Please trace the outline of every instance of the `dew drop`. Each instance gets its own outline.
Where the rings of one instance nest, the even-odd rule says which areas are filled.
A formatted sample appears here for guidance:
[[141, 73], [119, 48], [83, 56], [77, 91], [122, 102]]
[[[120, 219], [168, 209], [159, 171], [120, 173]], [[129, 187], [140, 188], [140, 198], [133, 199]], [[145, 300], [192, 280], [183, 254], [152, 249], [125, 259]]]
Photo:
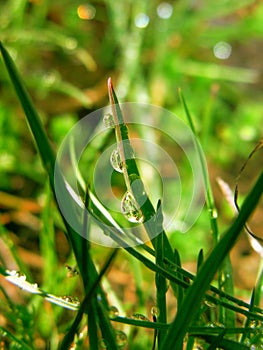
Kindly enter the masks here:
[[26, 281], [26, 277], [22, 272], [18, 271], [17, 271], [15, 275], [17, 277], [22, 281]]
[[113, 151], [110, 158], [110, 162], [113, 168], [118, 172], [122, 173], [123, 171], [123, 166], [120, 155], [119, 149], [118, 148], [114, 150]]
[[223, 328], [225, 328], [224, 324], [217, 322], [210, 322], [212, 323], [208, 323], [207, 322], [206, 327], [214, 328], [218, 327]]
[[214, 327], [216, 327], [225, 328], [224, 324], [219, 322], [215, 322], [213, 323]]
[[67, 273], [67, 277], [70, 278], [75, 276], [78, 275], [78, 271], [76, 267], [77, 266], [71, 266], [67, 264], [65, 266], [68, 271]]
[[250, 322], [250, 327], [252, 328], [256, 328], [258, 325], [258, 321], [253, 319], [251, 319]]
[[156, 317], [157, 318], [159, 316], [160, 312], [159, 308], [157, 306], [153, 306], [151, 309], [151, 315]]
[[141, 211], [136, 202], [132, 194], [128, 191], [127, 191], [124, 196], [121, 202], [121, 210], [124, 215], [127, 219], [128, 220], [133, 223], [139, 223], [143, 222], [144, 218]]
[[193, 350], [203, 350], [203, 349], [202, 345], [196, 342], [195, 341], [193, 348]]
[[119, 316], [119, 312], [118, 308], [114, 306], [110, 306], [109, 309], [109, 316], [110, 318], [114, 318]]
[[109, 113], [107, 114], [103, 117], [103, 122], [105, 127], [108, 128], [114, 128], [115, 126], [114, 119], [112, 114]]
[[131, 318], [136, 320], [145, 321], [149, 321], [149, 319], [144, 315], [139, 313], [135, 313], [131, 315]]
[[128, 340], [127, 335], [122, 331], [118, 331], [120, 330], [116, 331], [115, 330], [116, 338], [116, 342], [118, 347], [122, 347], [126, 345]]
[[75, 304], [80, 304], [79, 299], [77, 297], [69, 296], [62, 296], [62, 299], [66, 301], [67, 302]]
[[103, 231], [104, 235], [106, 236], [110, 236], [110, 231], [106, 229], [104, 230]]

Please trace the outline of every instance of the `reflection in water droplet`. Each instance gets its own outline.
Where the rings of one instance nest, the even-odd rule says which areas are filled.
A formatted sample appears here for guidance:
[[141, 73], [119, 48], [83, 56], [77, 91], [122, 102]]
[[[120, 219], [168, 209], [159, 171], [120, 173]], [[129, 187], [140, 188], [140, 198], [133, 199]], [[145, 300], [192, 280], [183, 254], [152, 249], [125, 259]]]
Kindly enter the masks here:
[[117, 330], [116, 332], [115, 330], [116, 338], [116, 342], [118, 346], [118, 347], [122, 347], [126, 345], [128, 340], [127, 335], [122, 331]]
[[112, 114], [109, 113], [107, 114], [103, 117], [103, 122], [105, 127], [110, 128], [114, 128], [115, 126], [114, 119]]
[[141, 211], [136, 202], [132, 194], [128, 191], [127, 191], [124, 196], [121, 202], [121, 210], [125, 217], [131, 222], [135, 223], [139, 223], [143, 222], [144, 218]]
[[110, 162], [113, 168], [118, 172], [122, 173], [123, 171], [123, 166], [120, 155], [119, 149], [118, 148], [114, 150], [113, 151], [110, 158]]
[[109, 316], [110, 318], [114, 318], [119, 316], [119, 312], [118, 308], [114, 306], [110, 306], [109, 309]]
[[144, 315], [139, 313], [135, 313], [131, 315], [131, 318], [134, 319], [142, 321], [149, 321], [149, 319]]
[[159, 316], [160, 312], [159, 308], [157, 306], [153, 306], [151, 309], [151, 315], [157, 317]]

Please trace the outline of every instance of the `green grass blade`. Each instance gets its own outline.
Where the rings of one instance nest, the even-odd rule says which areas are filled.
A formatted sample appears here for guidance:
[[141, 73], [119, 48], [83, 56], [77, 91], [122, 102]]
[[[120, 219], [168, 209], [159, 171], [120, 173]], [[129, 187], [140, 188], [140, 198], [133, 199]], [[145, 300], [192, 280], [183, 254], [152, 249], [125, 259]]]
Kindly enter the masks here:
[[185, 111], [186, 116], [191, 129], [196, 138], [196, 145], [202, 168], [205, 187], [207, 191], [207, 204], [208, 210], [210, 217], [210, 224], [213, 236], [214, 242], [216, 244], [218, 240], [217, 214], [214, 202], [213, 195], [210, 182], [209, 177], [206, 170], [206, 165], [203, 153], [200, 145], [198, 141], [197, 143], [197, 133], [189, 110], [185, 99], [183, 95], [181, 90], [179, 90], [179, 96], [180, 98]]
[[204, 260], [204, 255], [203, 250], [202, 248], [199, 252], [197, 260], [197, 271], [199, 271], [202, 265]]
[[[176, 266], [175, 269], [176, 276], [181, 280], [183, 280], [183, 275], [181, 272], [181, 259], [179, 253], [177, 249], [175, 249], [174, 254], [174, 261]], [[180, 308], [183, 300], [184, 294], [184, 289], [181, 285], [177, 284], [175, 289], [175, 293], [177, 301], [177, 305], [178, 309]]]
[[[234, 284], [233, 279], [232, 266], [229, 255], [225, 257], [225, 260], [219, 270], [219, 275], [218, 279], [219, 285], [219, 289], [231, 295], [234, 295]], [[229, 310], [225, 308], [220, 307], [219, 310], [219, 317], [218, 319], [220, 324], [224, 324], [226, 328], [227, 327], [234, 327], [235, 325], [235, 313], [231, 310]]]
[[[155, 278], [156, 288], [156, 292], [157, 306], [159, 310], [159, 315], [157, 316], [157, 320], [162, 323], [167, 323], [166, 298], [167, 286], [166, 279], [161, 274], [157, 273]], [[163, 217], [161, 205], [161, 201], [158, 202], [157, 211], [155, 224], [157, 230], [161, 231], [161, 233], [157, 235], [156, 240], [156, 248], [155, 252], [156, 260], [156, 264], [161, 267], [164, 267], [164, 232], [162, 231], [163, 223]], [[166, 331], [159, 331], [157, 335], [159, 347], [166, 334]]]
[[114, 331], [107, 313], [102, 303], [98, 301], [97, 304], [97, 311], [98, 311], [100, 327], [102, 336], [107, 345], [107, 349], [112, 350], [118, 350], [119, 348], [116, 343], [116, 337]]
[[208, 348], [211, 350], [215, 350], [218, 348], [226, 350], [248, 350], [251, 348], [247, 346], [236, 342], [231, 340], [223, 339], [219, 339], [219, 337], [218, 336], [214, 336], [210, 335], [208, 336], [203, 336], [203, 340], [204, 338], [207, 342], [216, 344], [215, 346], [211, 347]]
[[262, 300], [263, 290], [263, 260], [261, 257], [261, 261], [259, 270], [259, 274], [255, 288], [255, 305], [258, 306], [260, 305], [260, 301]]
[[262, 172], [256, 183], [251, 191], [247, 196], [236, 220], [230, 227], [222, 238], [218, 243], [204, 263], [193, 284], [188, 290], [183, 302], [181, 309], [179, 310], [175, 319], [171, 325], [168, 333], [161, 349], [163, 350], [178, 349], [183, 339], [192, 320], [199, 310], [201, 301], [216, 272], [235, 243], [243, 227], [256, 206], [261, 197], [263, 190], [263, 174]]
[[[28, 93], [16, 68], [14, 63], [9, 54], [2, 44], [0, 42], [0, 49], [7, 69], [12, 82], [24, 111], [35, 141], [44, 166], [49, 176], [51, 187], [55, 197], [54, 178], [55, 156], [42, 125], [39, 117]], [[73, 248], [85, 289], [87, 291], [90, 282], [95, 281], [99, 278], [96, 269], [87, 249], [87, 241], [73, 230], [68, 224], [63, 215], [62, 218], [66, 227], [69, 239]], [[69, 195], [63, 178], [61, 174], [61, 181], [58, 182], [58, 190], [65, 195], [66, 199]], [[69, 207], [71, 201], [68, 201]], [[88, 259], [89, 264], [86, 263]]]
[[[52, 149], [37, 112], [19, 74], [12, 59], [7, 51], [0, 41], [0, 50], [13, 85], [26, 116], [30, 129], [32, 133], [44, 167], [48, 174], [51, 186], [54, 195], [55, 197], [54, 178], [55, 155]], [[66, 221], [63, 215], [61, 215], [67, 230], [68, 236], [73, 248], [82, 277], [85, 281], [85, 275], [82, 273], [84, 260], [82, 258], [82, 248], [84, 239], [71, 228]], [[61, 193], [65, 194], [66, 198], [68, 196], [68, 192], [65, 186], [64, 180], [61, 178], [59, 184]], [[70, 207], [70, 200], [69, 205]]]
[[[255, 301], [255, 289], [253, 289], [250, 301], [250, 304], [249, 311], [252, 312], [254, 311]], [[248, 329], [250, 326], [252, 318], [251, 314], [248, 314], [244, 325], [244, 329]], [[240, 342], [243, 343], [245, 342], [246, 338], [249, 334], [248, 332], [244, 332], [242, 335]]]
[[[209, 177], [206, 171], [206, 166], [205, 162], [200, 145], [196, 140], [196, 145], [202, 167], [203, 173], [203, 177], [207, 191], [207, 206], [210, 219], [210, 225], [213, 237], [214, 244], [217, 244], [219, 237], [217, 221], [217, 212], [214, 201], [213, 194]], [[234, 287], [232, 269], [230, 258], [226, 257], [224, 262], [219, 270], [218, 277], [219, 288], [232, 296], [234, 293]], [[230, 310], [223, 309], [220, 305], [219, 310], [219, 322], [226, 326], [233, 327], [235, 324], [235, 317], [234, 313]], [[193, 120], [184, 97], [181, 90], [179, 90], [179, 95], [185, 111], [189, 125], [197, 140], [197, 135]]]
[[[112, 83], [111, 78], [109, 78], [108, 83], [109, 97], [112, 108], [115, 126], [116, 139], [120, 146], [120, 156], [123, 163], [127, 165], [123, 168], [124, 178], [127, 189], [129, 191], [134, 195], [135, 200], [139, 203], [143, 203], [141, 209], [145, 219], [144, 226], [155, 249], [156, 247], [155, 237], [156, 235], [156, 228], [151, 219], [156, 215], [155, 210], [145, 190], [142, 181], [141, 184], [139, 193], [135, 193], [138, 191], [133, 191], [132, 186], [133, 182], [141, 179], [141, 177], [134, 158], [133, 157], [133, 152], [129, 140], [128, 133], [128, 129], [123, 118], [121, 109], [116, 95]], [[166, 234], [164, 232], [163, 236], [164, 252], [165, 256], [171, 260], [173, 259], [173, 252], [170, 244]], [[144, 193], [144, 199], [141, 198], [142, 193]]]

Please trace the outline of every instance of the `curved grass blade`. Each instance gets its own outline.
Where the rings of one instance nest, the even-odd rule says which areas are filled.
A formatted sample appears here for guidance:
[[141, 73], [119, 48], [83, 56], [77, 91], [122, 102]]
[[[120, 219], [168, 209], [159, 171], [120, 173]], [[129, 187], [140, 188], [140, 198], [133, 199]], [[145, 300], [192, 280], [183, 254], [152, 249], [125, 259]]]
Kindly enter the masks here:
[[[35, 108], [20, 76], [11, 57], [0, 41], [0, 50], [13, 85], [15, 89], [20, 102], [23, 108], [31, 131], [33, 135], [44, 166], [48, 174], [51, 186], [54, 195], [55, 197], [54, 178], [55, 156]], [[67, 222], [61, 212], [60, 212], [66, 228], [68, 237], [73, 249], [83, 282], [85, 290], [87, 291], [91, 281], [96, 281], [98, 278], [98, 274], [87, 249], [87, 241], [81, 236], [75, 232]], [[66, 199], [69, 195], [69, 194], [64, 180], [62, 174], [58, 174], [62, 177], [59, 182], [59, 189]], [[69, 207], [71, 201], [68, 201]], [[94, 309], [93, 312], [97, 312]]]
[[[26, 89], [18, 72], [12, 59], [7, 51], [4, 47], [0, 41], [0, 49], [7, 69], [13, 85], [15, 89], [17, 95], [25, 113], [27, 121], [34, 138], [39, 153], [44, 167], [48, 174], [52, 190], [55, 196], [54, 179], [55, 155], [51, 147], [50, 143], [44, 130], [38, 114]], [[73, 230], [67, 223], [62, 214], [62, 218], [67, 229], [68, 237], [69, 238], [76, 256], [75, 258], [80, 257], [80, 253], [82, 244], [82, 240], [80, 236], [73, 231]], [[64, 187], [64, 182], [62, 179], [60, 190], [66, 193], [68, 192]], [[80, 269], [82, 269], [80, 264]]]

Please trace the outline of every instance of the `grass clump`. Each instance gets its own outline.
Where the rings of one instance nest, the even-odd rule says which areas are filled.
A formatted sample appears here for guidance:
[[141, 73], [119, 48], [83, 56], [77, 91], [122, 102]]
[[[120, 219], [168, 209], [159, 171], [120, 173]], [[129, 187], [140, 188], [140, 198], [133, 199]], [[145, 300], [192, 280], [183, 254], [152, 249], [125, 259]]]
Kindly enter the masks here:
[[[114, 137], [119, 147], [119, 161], [121, 165], [123, 178], [122, 189], [129, 191], [129, 206], [132, 210], [133, 219], [143, 224], [147, 237], [143, 242], [137, 237], [130, 234], [123, 222], [123, 218], [115, 219], [96, 197], [92, 182], [85, 182], [83, 173], [78, 173], [78, 185], [81, 189], [83, 204], [92, 212], [98, 226], [110, 240], [123, 248], [107, 248], [107, 257], [99, 261], [93, 251], [99, 249], [88, 240], [91, 230], [90, 217], [86, 211], [80, 219], [69, 199], [67, 208], [78, 222], [81, 218], [82, 234], [77, 233], [64, 216], [58, 204], [55, 218], [50, 215], [51, 197], [52, 192], [56, 203], [56, 191], [60, 191], [65, 198], [70, 198], [70, 186], [59, 171], [55, 173], [56, 157], [38, 114], [15, 66], [5, 47], [1, 44], [0, 48], [5, 65], [22, 107], [49, 181], [46, 192], [46, 204], [42, 216], [41, 248], [45, 258], [46, 277], [44, 279], [45, 290], [27, 280], [34, 280], [24, 269], [26, 276], [10, 269], [3, 263], [0, 271], [5, 280], [9, 280], [31, 294], [40, 296], [57, 306], [51, 313], [49, 325], [45, 326], [46, 316], [49, 312], [41, 306], [40, 298], [34, 297], [31, 307], [21, 306], [10, 298], [2, 287], [7, 306], [5, 316], [8, 321], [6, 326], [1, 326], [2, 342], [13, 348], [35, 349], [40, 345], [35, 341], [32, 323], [35, 316], [47, 347], [66, 349], [74, 348], [81, 349], [88, 348], [93, 350], [101, 348], [114, 349], [124, 348], [135, 349], [228, 349], [260, 349], [263, 344], [262, 333], [263, 311], [260, 305], [262, 285], [262, 271], [252, 294], [250, 302], [245, 302], [233, 294], [232, 275], [229, 254], [252, 213], [260, 201], [263, 189], [263, 173], [260, 174], [252, 189], [246, 196], [238, 214], [229, 227], [221, 234], [217, 226], [216, 210], [209, 181], [205, 171], [205, 162], [198, 142], [197, 145], [198, 154], [203, 167], [203, 177], [208, 189], [207, 207], [213, 239], [213, 247], [209, 255], [204, 257], [203, 251], [197, 252], [197, 271], [196, 276], [182, 267], [180, 254], [170, 242], [169, 237], [165, 231], [162, 203], [161, 199], [154, 205], [144, 187], [143, 179], [132, 152], [129, 135], [129, 128], [126, 124], [115, 92], [110, 79], [108, 87], [115, 137], [110, 133], [100, 145], [91, 150], [89, 164], [94, 164], [96, 158]], [[107, 278], [111, 267], [117, 262], [120, 254], [126, 258], [133, 267], [136, 281], [136, 293], [141, 305], [139, 311], [127, 316], [123, 306], [109, 286]], [[78, 266], [74, 270], [78, 271], [81, 285], [75, 281], [64, 287], [71, 293], [78, 292], [80, 301], [70, 296], [56, 296], [63, 292], [58, 286], [64, 280], [56, 271], [57, 258], [54, 249], [55, 232], [53, 227], [58, 227], [64, 232], [72, 252], [68, 258]], [[148, 317], [144, 315], [145, 309], [141, 273], [147, 271], [154, 280], [155, 299]], [[193, 133], [197, 136], [193, 121], [184, 98], [180, 93], [184, 110]], [[16, 315], [17, 322], [19, 326], [14, 333], [8, 326], [15, 322], [12, 313]], [[139, 342], [135, 333], [143, 328], [145, 335]], [[170, 298], [176, 307], [170, 311], [168, 305]], [[109, 299], [119, 303], [118, 307], [112, 305]], [[17, 264], [22, 267], [22, 263], [16, 255]], [[69, 315], [64, 313], [64, 308], [71, 310]], [[8, 238], [2, 227], [2, 232], [8, 243]], [[73, 164], [77, 165], [72, 149]], [[59, 182], [55, 181], [54, 174], [59, 177]], [[218, 272], [218, 282], [213, 281]], [[143, 205], [138, 205], [143, 198]], [[13, 255], [17, 254], [14, 248]]]

